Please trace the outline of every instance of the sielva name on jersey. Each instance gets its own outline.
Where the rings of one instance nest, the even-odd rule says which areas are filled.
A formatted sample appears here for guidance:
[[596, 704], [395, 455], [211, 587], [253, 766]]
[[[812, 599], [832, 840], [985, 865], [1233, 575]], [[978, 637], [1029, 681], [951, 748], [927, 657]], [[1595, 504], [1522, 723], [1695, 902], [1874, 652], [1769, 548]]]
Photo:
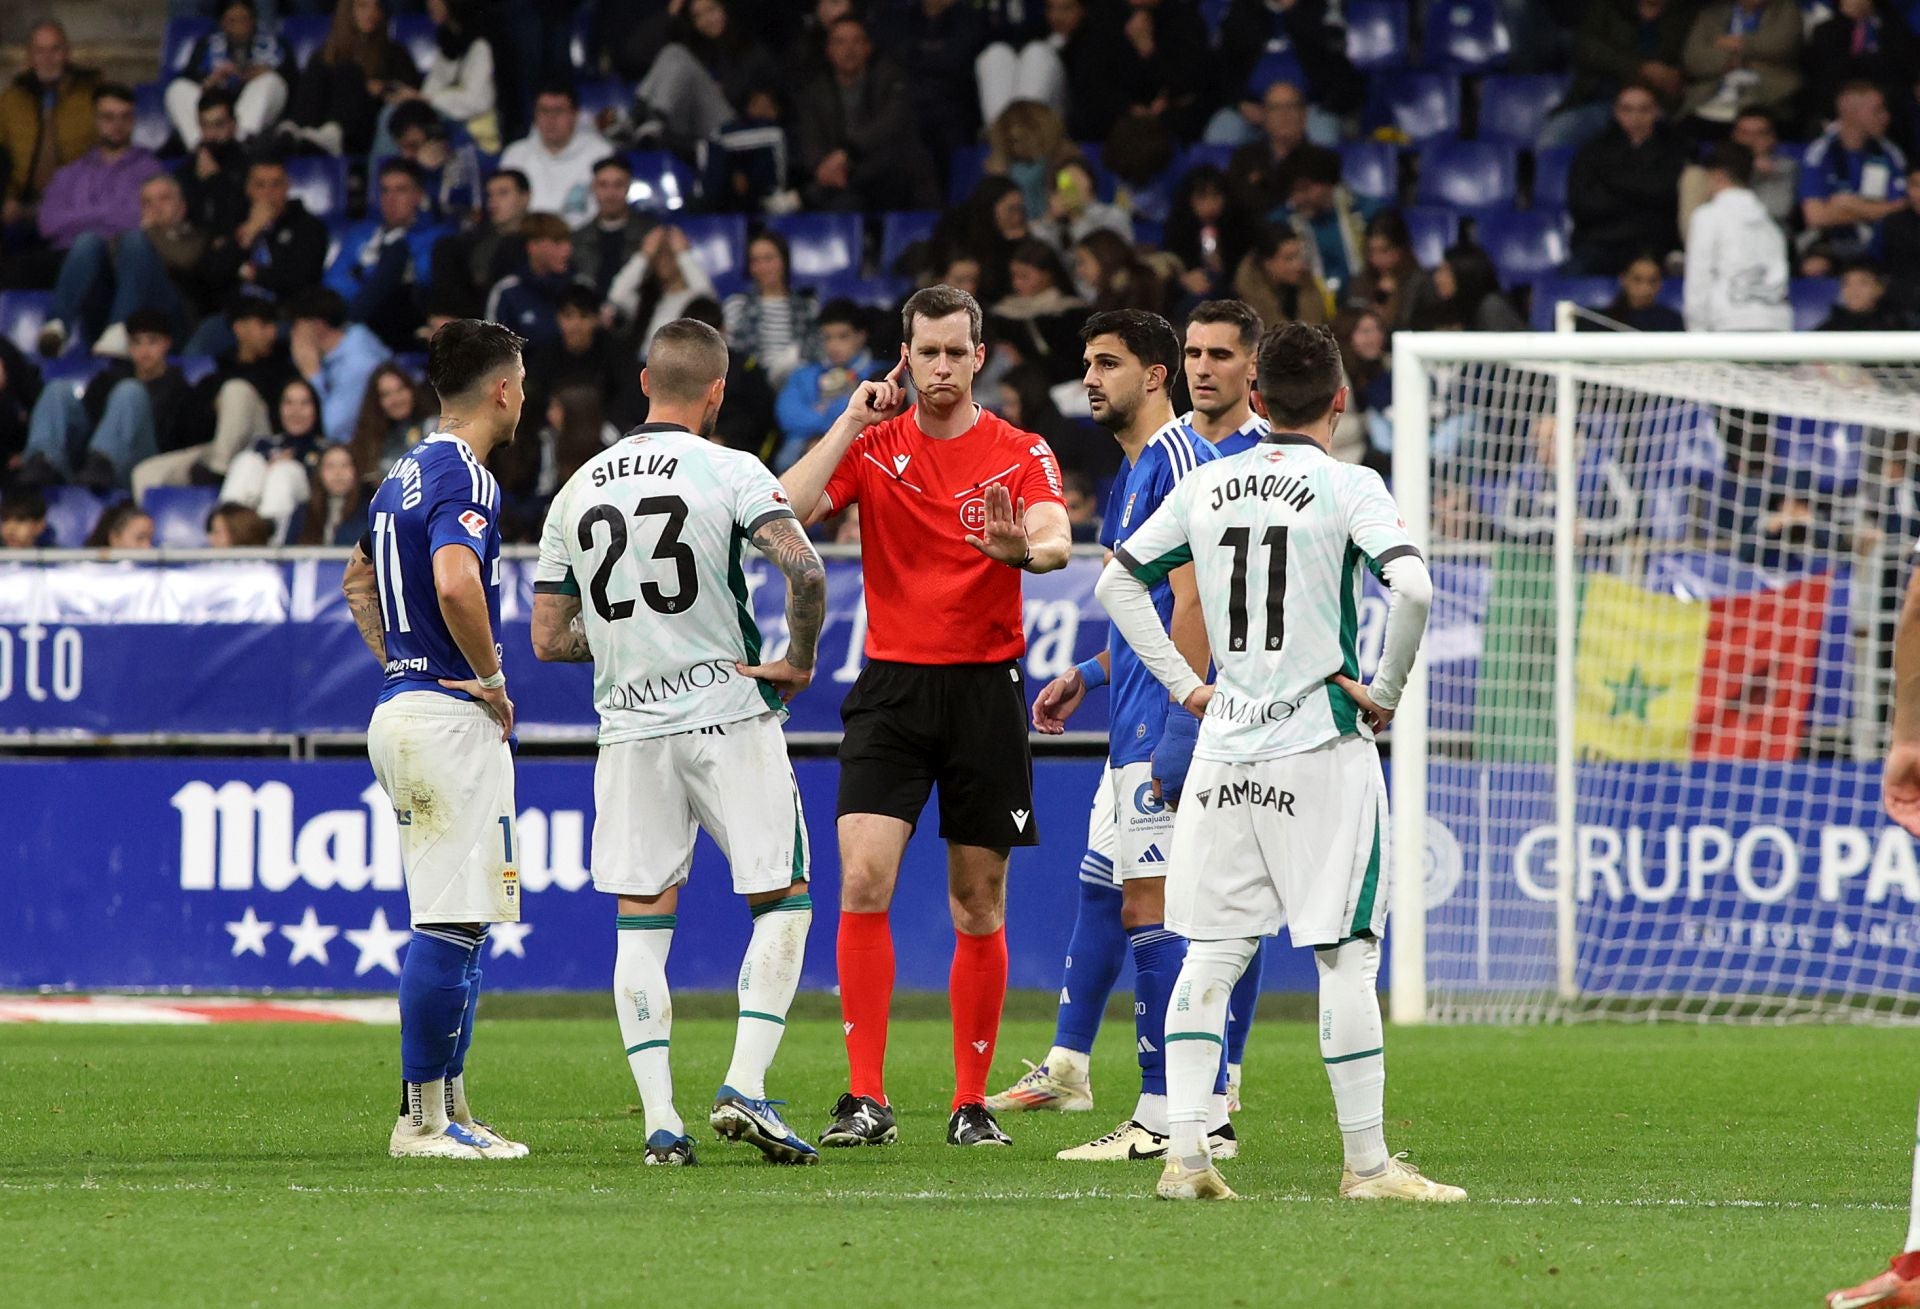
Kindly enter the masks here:
[[1297, 511], [1303, 510], [1316, 499], [1313, 491], [1298, 478], [1278, 473], [1250, 474], [1232, 478], [1213, 488], [1211, 509], [1218, 512], [1225, 504], [1244, 499], [1280, 500]]
[[592, 467], [592, 482], [597, 487], [603, 487], [613, 479], [635, 476], [656, 476], [670, 479], [675, 475], [679, 461], [678, 456], [654, 454], [627, 454]]
[[733, 663], [724, 659], [697, 663], [675, 674], [636, 682], [616, 683], [609, 688], [607, 709], [630, 710], [661, 703], [684, 694], [730, 683], [738, 676]]

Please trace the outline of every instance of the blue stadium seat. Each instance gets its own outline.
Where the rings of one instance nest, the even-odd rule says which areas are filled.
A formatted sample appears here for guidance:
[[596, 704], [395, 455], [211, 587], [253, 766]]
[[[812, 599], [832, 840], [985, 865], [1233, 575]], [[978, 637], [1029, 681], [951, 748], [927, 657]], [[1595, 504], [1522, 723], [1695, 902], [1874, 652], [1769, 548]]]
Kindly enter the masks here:
[[895, 211], [882, 215], [879, 261], [879, 272], [884, 275], [891, 275], [898, 259], [913, 244], [929, 239], [940, 216], [939, 211]]
[[1503, 66], [1510, 51], [1510, 38], [1500, 11], [1499, 0], [1444, 0], [1428, 9], [1424, 43], [1429, 65], [1470, 73], [1479, 73]]
[[417, 380], [424, 382], [426, 378], [428, 357], [425, 352], [408, 352], [394, 354], [392, 362]]
[[173, 134], [173, 127], [165, 111], [163, 82], [147, 82], [135, 86], [135, 123], [132, 138], [133, 144], [150, 152], [157, 152], [163, 149]]
[[406, 48], [416, 66], [424, 76], [437, 50], [435, 29], [432, 21], [425, 13], [398, 13], [391, 19], [389, 28], [392, 39]]
[[1817, 329], [1831, 311], [1838, 294], [1839, 282], [1838, 278], [1795, 278], [1790, 282], [1789, 295], [1793, 316], [1793, 328], [1797, 331], [1809, 331]]
[[1138, 248], [1155, 250], [1160, 249], [1164, 242], [1165, 223], [1139, 214], [1133, 216], [1135, 243]]
[[1392, 204], [1397, 201], [1399, 189], [1399, 150], [1390, 143], [1375, 141], [1354, 141], [1340, 146], [1342, 182], [1356, 195]]
[[214, 357], [206, 355], [186, 355], [173, 357], [170, 361], [178, 368], [189, 385], [197, 385], [218, 368], [218, 362]]
[[683, 209], [694, 197], [695, 181], [693, 171], [673, 153], [663, 150], [630, 151], [625, 156], [633, 172], [633, 178], [628, 195], [629, 204], [653, 211], [675, 211]]
[[1351, 0], [1345, 10], [1347, 55], [1357, 67], [1366, 71], [1403, 67], [1408, 61], [1410, 44], [1407, 0]]
[[279, 23], [280, 38], [289, 55], [301, 68], [305, 67], [314, 55], [326, 43], [332, 22], [331, 13], [287, 15]]
[[984, 164], [988, 151], [985, 145], [957, 147], [952, 153], [949, 160], [947, 183], [949, 204], [956, 206], [963, 202], [984, 175]]
[[49, 486], [44, 492], [48, 507], [47, 523], [53, 534], [53, 545], [62, 548], [80, 548], [93, 528], [106, 504], [82, 486]]
[[1436, 141], [1423, 146], [1418, 155], [1419, 173], [1415, 196], [1417, 203], [1448, 206], [1456, 209], [1479, 210], [1511, 206], [1516, 198], [1515, 176], [1517, 169], [1515, 151], [1508, 145], [1479, 141]]
[[154, 539], [156, 546], [166, 548], [200, 548], [206, 545], [205, 520], [217, 502], [219, 488], [211, 486], [161, 486], [146, 490], [141, 506], [154, 519]]
[[43, 383], [47, 385], [62, 383], [70, 385], [76, 395], [82, 394], [89, 382], [113, 361], [105, 357], [93, 355], [80, 350], [74, 350], [55, 360], [42, 362], [41, 369]]
[[577, 87], [578, 104], [581, 113], [591, 119], [604, 110], [622, 110], [630, 107], [634, 100], [634, 90], [630, 85], [617, 79], [596, 79], [583, 81]]
[[1657, 297], [1657, 303], [1684, 315], [1685, 311], [1684, 298], [1684, 278], [1676, 277], [1664, 279]]
[[325, 221], [347, 218], [347, 162], [341, 158], [315, 155], [294, 157], [287, 161], [290, 195], [300, 200], [309, 213]]
[[1564, 98], [1568, 84], [1568, 78], [1559, 74], [1490, 75], [1481, 81], [1477, 136], [1480, 140], [1503, 142], [1525, 148], [1532, 146], [1546, 117]]
[[842, 273], [859, 271], [864, 255], [864, 219], [859, 214], [818, 212], [780, 215], [769, 218], [768, 226], [786, 239], [790, 247], [791, 271], [796, 278], [815, 279]]
[[1187, 148], [1184, 157], [1176, 161], [1175, 170], [1182, 174], [1202, 164], [1211, 165], [1225, 171], [1236, 148], [1228, 144], [1198, 143]]
[[1246, 99], [1260, 101], [1272, 84], [1285, 83], [1305, 92], [1307, 81], [1303, 68], [1291, 50], [1277, 51], [1270, 50], [1259, 59], [1250, 74], [1244, 92]]
[[808, 287], [813, 291], [820, 304], [842, 297], [865, 307], [891, 310], [900, 305], [913, 289], [910, 279], [887, 277], [863, 278], [854, 270], [815, 278], [795, 277], [796, 285]]
[[687, 235], [693, 252], [715, 283], [733, 282], [736, 286], [745, 273], [746, 218], [742, 215], [717, 214], [677, 216], [672, 223]]
[[38, 335], [49, 313], [52, 293], [44, 291], [0, 291], [0, 334], [29, 356], [33, 355], [37, 345]]
[[1778, 423], [1783, 466], [1823, 494], [1851, 496], [1858, 491], [1865, 433], [1861, 425], [1829, 421], [1803, 416], [1780, 419]]
[[1538, 208], [1566, 208], [1568, 199], [1568, 180], [1571, 164], [1576, 150], [1573, 146], [1540, 150], [1536, 153], [1531, 203]]
[[215, 19], [202, 17], [172, 17], [167, 20], [162, 40], [159, 72], [163, 79], [178, 76], [184, 69], [195, 44], [216, 29]]
[[1570, 300], [1589, 309], [1600, 310], [1609, 304], [1618, 292], [1617, 279], [1601, 276], [1542, 276], [1536, 280], [1533, 287], [1530, 326], [1536, 331], [1550, 331], [1554, 329], [1555, 307], [1559, 301]]
[[1396, 128], [1415, 144], [1457, 135], [1460, 125], [1460, 80], [1456, 74], [1440, 72], [1410, 72], [1371, 80], [1368, 120], [1372, 124]]
[[1432, 268], [1441, 262], [1446, 249], [1459, 239], [1460, 216], [1450, 209], [1414, 206], [1406, 209], [1404, 213], [1416, 259], [1424, 268]]
[[1476, 240], [1488, 253], [1505, 286], [1510, 287], [1532, 284], [1539, 276], [1552, 273], [1567, 259], [1566, 221], [1561, 211], [1535, 210], [1503, 210], [1481, 215], [1476, 226]]

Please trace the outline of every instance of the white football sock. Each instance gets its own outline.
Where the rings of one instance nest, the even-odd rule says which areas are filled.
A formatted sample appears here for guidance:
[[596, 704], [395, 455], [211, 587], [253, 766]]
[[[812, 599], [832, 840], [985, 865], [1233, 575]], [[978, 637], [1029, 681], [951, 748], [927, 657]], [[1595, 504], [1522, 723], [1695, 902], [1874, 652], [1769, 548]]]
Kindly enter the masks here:
[[618, 920], [614, 995], [622, 1038], [645, 1112], [645, 1130], [649, 1136], [660, 1129], [684, 1136], [684, 1125], [674, 1107], [670, 1067], [671, 1001], [665, 970], [675, 922], [675, 915], [621, 915]]
[[1227, 1096], [1223, 1093], [1215, 1093], [1210, 1096], [1208, 1129], [1210, 1133], [1221, 1130], [1231, 1122], [1227, 1107]]
[[1384, 1138], [1384, 1073], [1383, 1028], [1376, 989], [1381, 945], [1373, 939], [1356, 939], [1331, 950], [1316, 948], [1314, 955], [1319, 977], [1320, 1015], [1320, 1045], [1335, 1104], [1337, 1120], [1342, 1133], [1346, 1165], [1357, 1174], [1370, 1175], [1385, 1167], [1388, 1158]]
[[406, 1083], [406, 1108], [403, 1115], [409, 1119], [416, 1131], [429, 1135], [437, 1135], [447, 1127], [449, 1119], [446, 1110], [446, 1086], [444, 1078], [430, 1082], [420, 1083]]
[[467, 1101], [464, 1086], [464, 1073], [448, 1078], [445, 1083], [445, 1110], [450, 1121], [465, 1125], [471, 1124], [473, 1120], [471, 1109]]
[[1190, 1167], [1204, 1166], [1210, 1157], [1206, 1137], [1213, 1113], [1213, 1087], [1221, 1065], [1227, 1010], [1232, 988], [1251, 960], [1259, 942], [1251, 938], [1220, 941], [1195, 941], [1190, 944], [1168, 1008], [1164, 1048], [1166, 1052], [1170, 1153]]
[[1165, 1136], [1169, 1134], [1168, 1108], [1168, 1096], [1142, 1092], [1139, 1097], [1132, 1118], [1144, 1128], [1158, 1135]]
[[1088, 1080], [1090, 1065], [1090, 1053], [1070, 1050], [1064, 1047], [1053, 1046], [1043, 1064], [1055, 1079], [1067, 1083], [1083, 1083]]
[[[1920, 1249], [1920, 1144], [1916, 1144], [1913, 1171], [1913, 1181], [1910, 1202], [1910, 1220], [1903, 1252], [1911, 1252]], [[1917, 1141], [1920, 1141], [1920, 1129], [1917, 1129]]]
[[811, 916], [811, 899], [805, 893], [756, 907], [752, 934], [742, 965], [737, 985], [739, 1012], [736, 1041], [725, 1084], [749, 1099], [765, 1099], [765, 1075], [782, 1041], [786, 1017], [799, 981]]

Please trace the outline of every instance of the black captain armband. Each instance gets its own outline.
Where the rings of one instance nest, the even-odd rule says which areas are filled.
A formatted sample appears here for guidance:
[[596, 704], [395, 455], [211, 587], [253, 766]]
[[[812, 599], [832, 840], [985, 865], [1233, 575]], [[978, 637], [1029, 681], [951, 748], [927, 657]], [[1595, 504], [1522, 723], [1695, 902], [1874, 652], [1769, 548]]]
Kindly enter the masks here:
[[370, 529], [363, 533], [357, 544], [359, 550], [363, 557], [370, 561], [374, 558], [374, 549]]

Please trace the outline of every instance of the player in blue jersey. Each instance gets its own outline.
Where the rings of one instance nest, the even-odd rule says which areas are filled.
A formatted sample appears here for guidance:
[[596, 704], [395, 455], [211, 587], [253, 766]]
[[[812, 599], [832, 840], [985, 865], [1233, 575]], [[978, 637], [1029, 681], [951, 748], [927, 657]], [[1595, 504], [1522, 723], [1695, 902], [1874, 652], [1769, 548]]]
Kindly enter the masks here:
[[512, 755], [513, 710], [496, 638], [500, 619], [500, 489], [484, 465], [491, 451], [512, 441], [524, 399], [523, 339], [496, 323], [455, 319], [436, 332], [429, 345], [428, 371], [442, 408], [438, 431], [397, 461], [369, 503], [370, 525], [348, 567], [343, 587], [362, 636], [386, 672], [367, 736], [372, 768], [395, 809], [413, 929], [400, 980], [403, 1099], [388, 1147], [393, 1157], [511, 1158], [528, 1152], [475, 1118], [467, 1102], [463, 1073], [480, 991], [479, 957], [491, 923], [519, 920]]

